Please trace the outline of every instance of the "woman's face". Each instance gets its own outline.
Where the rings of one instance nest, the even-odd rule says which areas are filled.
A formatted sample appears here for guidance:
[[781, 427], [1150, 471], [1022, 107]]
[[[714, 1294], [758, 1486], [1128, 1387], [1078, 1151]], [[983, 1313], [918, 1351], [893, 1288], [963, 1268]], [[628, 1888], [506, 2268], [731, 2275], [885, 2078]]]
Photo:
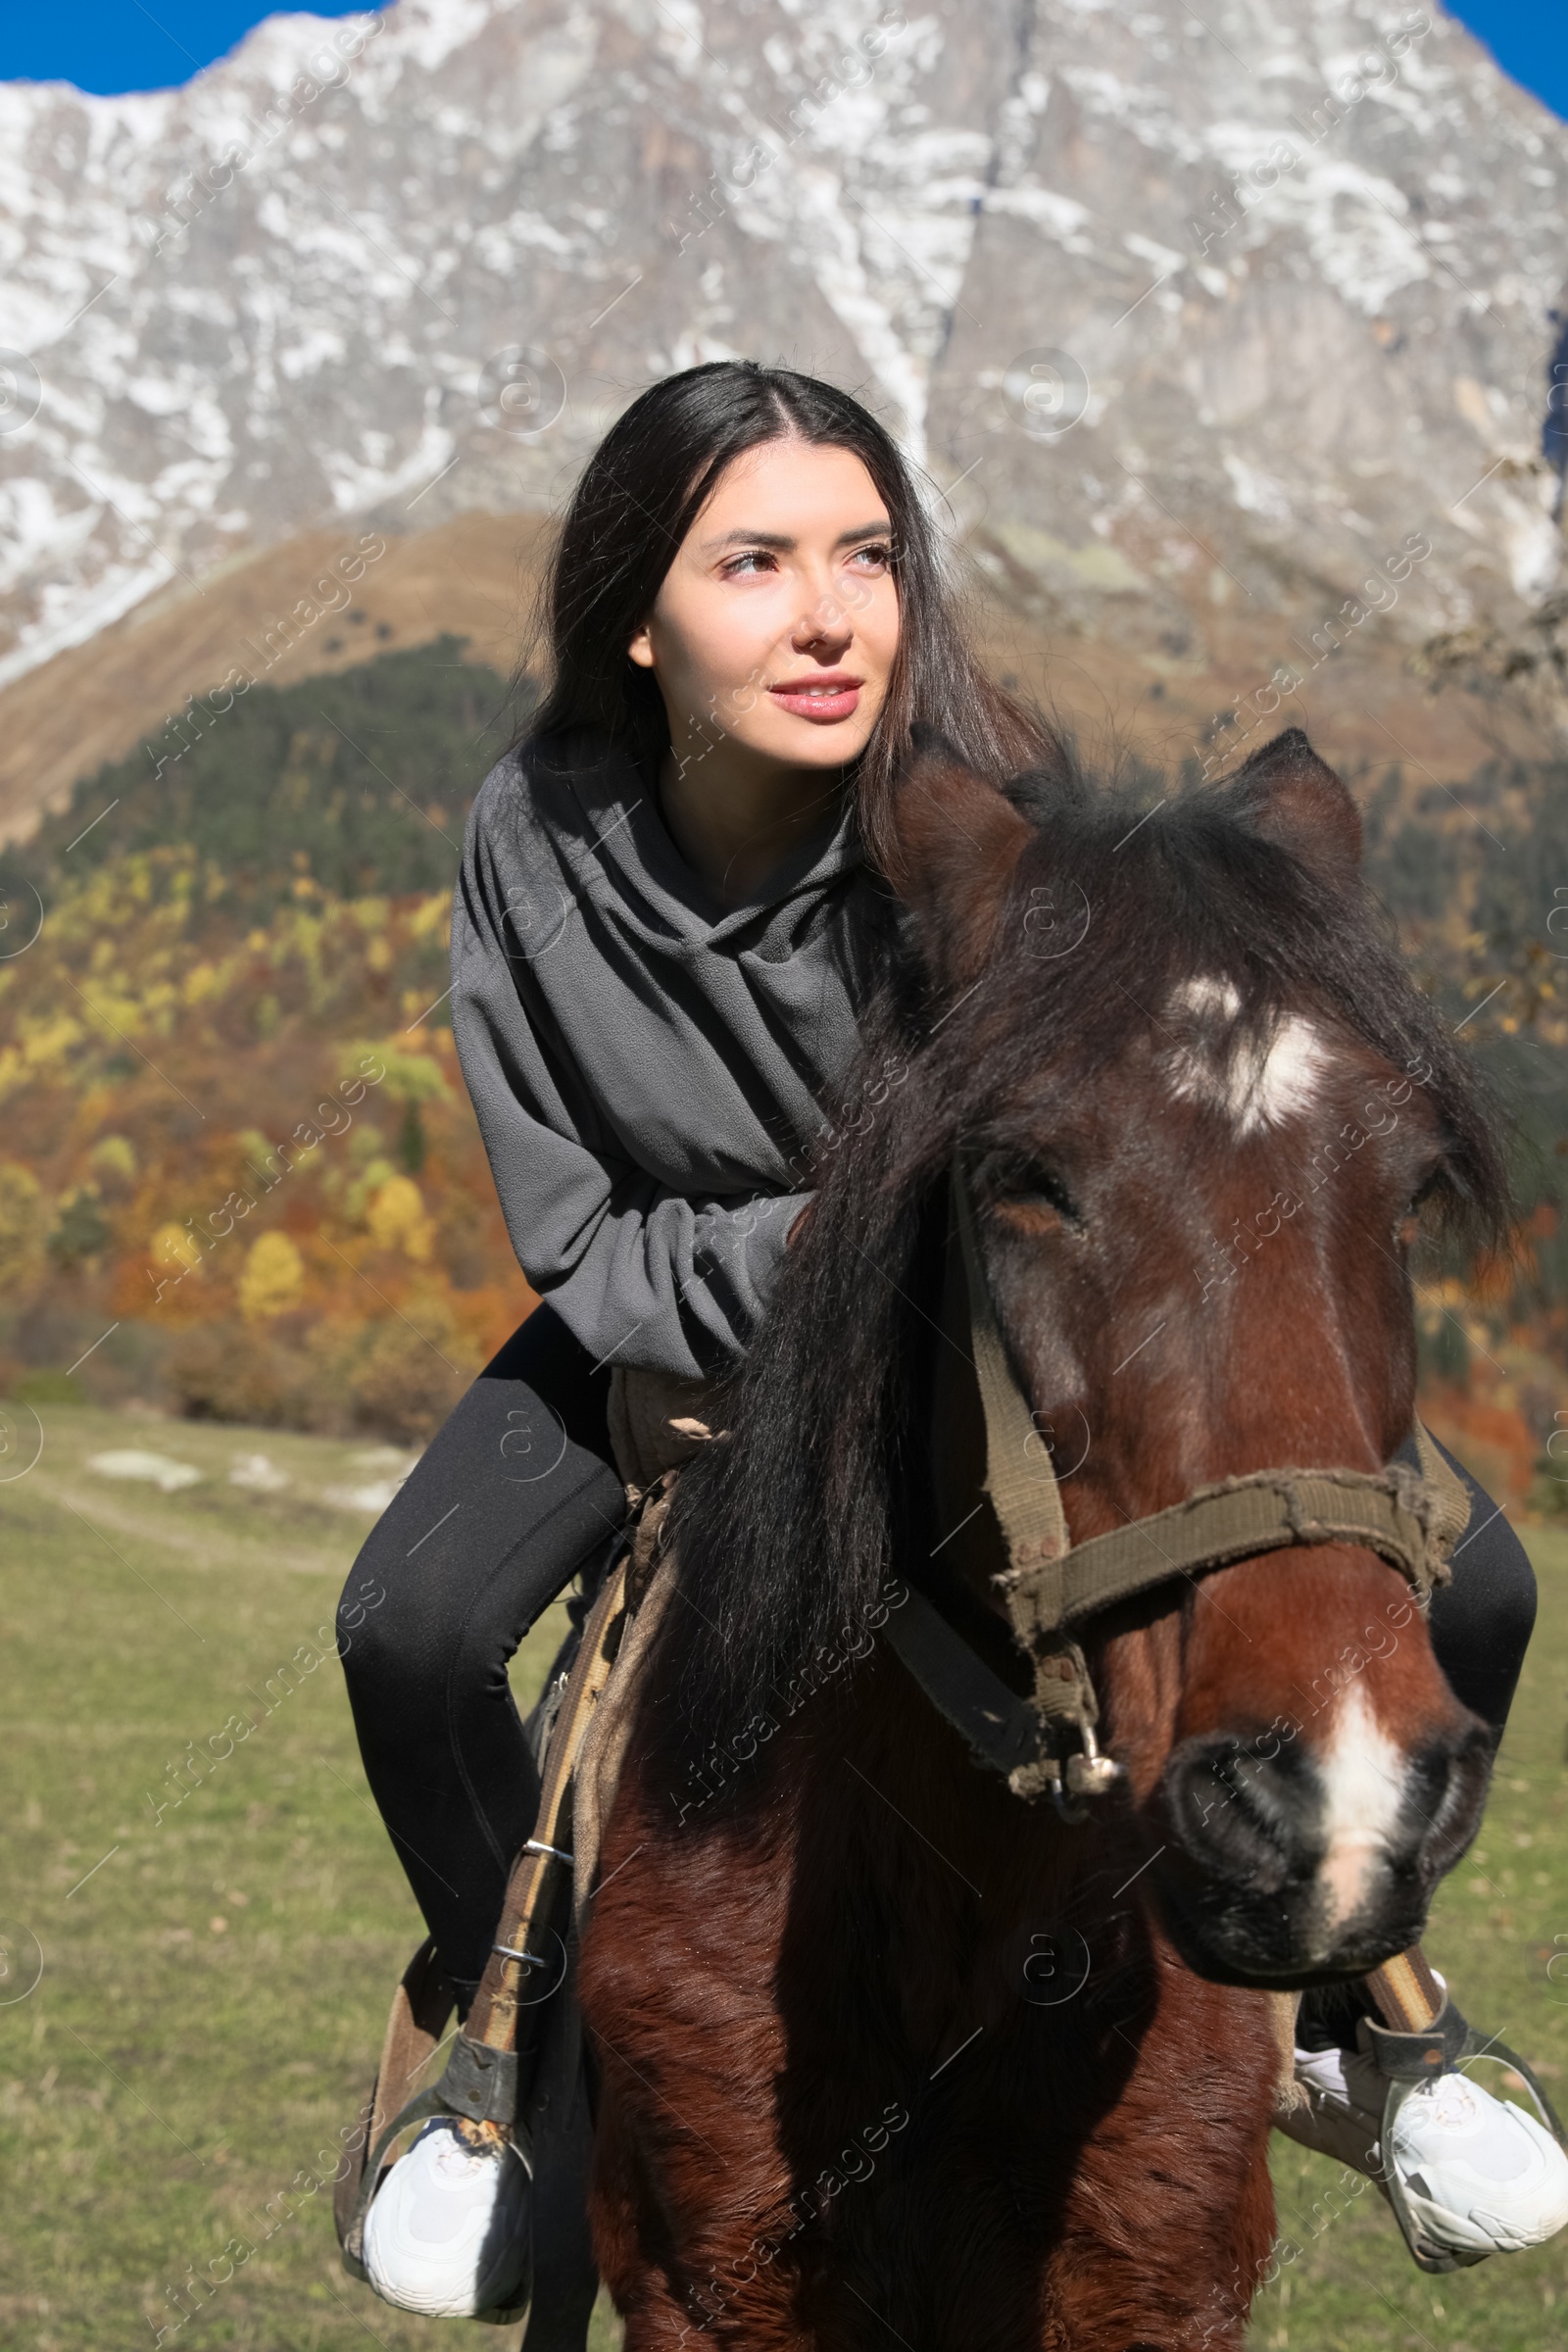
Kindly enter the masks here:
[[900, 630], [900, 609], [891, 564], [891, 518], [861, 460], [846, 449], [778, 439], [748, 451], [729, 464], [673, 559], [648, 619], [628, 646], [632, 660], [654, 671], [667, 709], [676, 759], [697, 759], [721, 736], [766, 764], [823, 768], [841, 766], [862, 751], [885, 700]]

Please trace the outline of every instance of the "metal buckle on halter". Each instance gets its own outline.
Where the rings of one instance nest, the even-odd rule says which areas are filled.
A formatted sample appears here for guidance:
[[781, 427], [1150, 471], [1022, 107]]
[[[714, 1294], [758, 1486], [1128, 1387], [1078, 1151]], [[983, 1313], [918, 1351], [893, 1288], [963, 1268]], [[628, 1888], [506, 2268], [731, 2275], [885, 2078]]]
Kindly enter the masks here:
[[1039, 1768], [1044, 1780], [1044, 1792], [1049, 1796], [1060, 1819], [1070, 1825], [1080, 1824], [1088, 1818], [1088, 1804], [1070, 1797], [1064, 1787], [1061, 1762], [1055, 1758], [1045, 1758]]
[[1089, 1800], [1106, 1795], [1126, 1782], [1126, 1767], [1099, 1750], [1092, 1726], [1082, 1720], [1075, 1726], [1083, 1747], [1061, 1759], [1052, 1758], [1045, 1761], [1046, 1789], [1060, 1818], [1068, 1824], [1080, 1824], [1089, 1817]]
[[1065, 1788], [1075, 1797], [1090, 1798], [1106, 1794], [1126, 1781], [1126, 1768], [1114, 1758], [1101, 1753], [1092, 1728], [1086, 1723], [1081, 1727], [1082, 1750], [1067, 1757], [1064, 1769]]

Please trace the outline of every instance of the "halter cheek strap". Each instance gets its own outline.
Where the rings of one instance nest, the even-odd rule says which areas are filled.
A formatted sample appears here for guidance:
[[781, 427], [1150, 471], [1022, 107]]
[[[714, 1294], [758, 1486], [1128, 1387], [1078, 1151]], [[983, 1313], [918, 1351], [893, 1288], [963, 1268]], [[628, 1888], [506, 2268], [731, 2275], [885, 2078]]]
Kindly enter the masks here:
[[1415, 1430], [1421, 1471], [1395, 1462], [1378, 1471], [1268, 1469], [1203, 1487], [1176, 1504], [1074, 1546], [1050, 1453], [1010, 1364], [980, 1252], [967, 1177], [956, 1151], [951, 1179], [955, 1218], [965, 1271], [971, 1348], [986, 1428], [986, 1490], [1003, 1537], [1008, 1564], [995, 1581], [1017, 1644], [1034, 1663], [1034, 1690], [1026, 1702], [1007, 1690], [918, 1592], [887, 1621], [898, 1652], [937, 1706], [1020, 1797], [1051, 1795], [1069, 1818], [1083, 1818], [1083, 1799], [1105, 1792], [1124, 1777], [1122, 1767], [1098, 1751], [1098, 1695], [1073, 1628], [1124, 1599], [1276, 1548], [1340, 1543], [1372, 1550], [1406, 1576], [1423, 1606], [1448, 1574], [1451, 1548], [1469, 1519], [1469, 1494], [1418, 1421]]

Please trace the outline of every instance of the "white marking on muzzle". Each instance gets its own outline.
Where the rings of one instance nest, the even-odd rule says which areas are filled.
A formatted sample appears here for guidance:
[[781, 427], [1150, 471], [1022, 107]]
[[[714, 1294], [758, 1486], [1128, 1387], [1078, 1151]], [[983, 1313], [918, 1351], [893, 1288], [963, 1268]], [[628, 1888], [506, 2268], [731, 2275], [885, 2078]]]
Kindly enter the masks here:
[[[1170, 1055], [1174, 1091], [1180, 1098], [1206, 1101], [1230, 1114], [1242, 1139], [1309, 1111], [1317, 1100], [1319, 1083], [1330, 1067], [1330, 1058], [1315, 1024], [1298, 1014], [1283, 1015], [1265, 1043], [1241, 1043], [1228, 1034], [1212, 1034], [1200, 1045], [1178, 1047]], [[1171, 1010], [1195, 1015], [1212, 1027], [1233, 1023], [1242, 1002], [1232, 981], [1202, 975], [1181, 984], [1172, 992]]]
[[1318, 1875], [1324, 1897], [1325, 1925], [1332, 1930], [1349, 1917], [1364, 1899], [1382, 1854], [1387, 1850], [1402, 1806], [1407, 1761], [1403, 1751], [1381, 1730], [1363, 1690], [1353, 1685], [1346, 1693], [1315, 1761], [1323, 1788], [1323, 1859]]

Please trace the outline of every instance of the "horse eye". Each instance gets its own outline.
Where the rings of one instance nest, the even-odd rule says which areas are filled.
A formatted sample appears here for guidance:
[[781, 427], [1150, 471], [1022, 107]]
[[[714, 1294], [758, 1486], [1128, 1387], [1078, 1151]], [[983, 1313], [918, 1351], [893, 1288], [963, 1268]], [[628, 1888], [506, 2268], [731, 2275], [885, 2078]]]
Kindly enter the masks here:
[[1413, 1191], [1401, 1214], [1396, 1221], [1394, 1229], [1395, 1238], [1401, 1247], [1411, 1247], [1417, 1238], [1423, 1205], [1443, 1185], [1446, 1179], [1446, 1167], [1440, 1162], [1427, 1173]]
[[1076, 1224], [1082, 1224], [1082, 1212], [1062, 1180], [1052, 1170], [1032, 1166], [1012, 1172], [999, 1192], [997, 1205], [1003, 1209], [1019, 1212], [1022, 1218], [1042, 1226], [1061, 1220]]

